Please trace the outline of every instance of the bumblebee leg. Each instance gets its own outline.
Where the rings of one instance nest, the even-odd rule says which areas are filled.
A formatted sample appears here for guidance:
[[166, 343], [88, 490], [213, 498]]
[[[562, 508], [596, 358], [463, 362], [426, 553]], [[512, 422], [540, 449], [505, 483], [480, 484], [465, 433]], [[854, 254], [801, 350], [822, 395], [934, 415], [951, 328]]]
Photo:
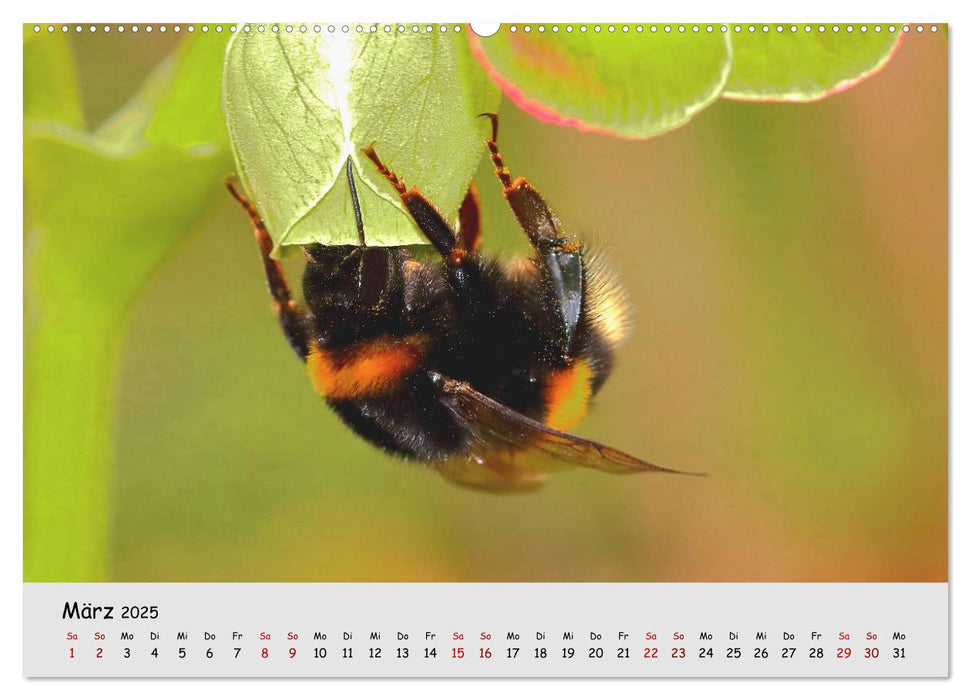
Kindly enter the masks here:
[[582, 248], [579, 242], [563, 232], [561, 222], [535, 188], [523, 177], [511, 178], [497, 146], [498, 118], [496, 114], [486, 113], [492, 124], [492, 137], [486, 140], [497, 175], [503, 186], [503, 193], [521, 227], [529, 239], [541, 268], [542, 285], [546, 302], [546, 317], [541, 321], [564, 357], [572, 354], [572, 347], [583, 309], [584, 265]]
[[480, 210], [477, 189], [474, 182], [470, 182], [469, 188], [458, 213], [459, 222], [458, 237], [464, 250], [471, 252], [477, 251], [481, 242]]
[[498, 116], [492, 112], [481, 115], [489, 118], [492, 124], [492, 137], [486, 140], [497, 175], [503, 187], [503, 193], [521, 227], [527, 235], [534, 248], [540, 250], [554, 246], [570, 245], [570, 240], [562, 233], [560, 220], [551, 210], [536, 189], [523, 177], [512, 179], [497, 146], [498, 128]]
[[371, 144], [362, 150], [376, 166], [378, 170], [394, 187], [411, 216], [423, 233], [442, 256], [454, 264], [459, 264], [467, 251], [462, 247], [453, 230], [432, 202], [415, 188], [407, 189], [403, 181], [380, 160]]
[[252, 202], [240, 192], [233, 177], [226, 179], [226, 187], [247, 213], [254, 227], [254, 233], [261, 255], [266, 281], [272, 299], [271, 306], [290, 345], [301, 360], [305, 361], [309, 351], [303, 319], [303, 315], [291, 298], [291, 293], [281, 265], [270, 257], [273, 245], [264, 223]]

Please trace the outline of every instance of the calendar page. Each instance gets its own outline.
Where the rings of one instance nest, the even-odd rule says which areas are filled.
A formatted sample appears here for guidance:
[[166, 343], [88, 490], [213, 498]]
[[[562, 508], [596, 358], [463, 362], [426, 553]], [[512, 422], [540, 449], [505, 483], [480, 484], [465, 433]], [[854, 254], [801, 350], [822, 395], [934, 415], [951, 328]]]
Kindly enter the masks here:
[[24, 676], [31, 677], [948, 677], [948, 25], [941, 23], [439, 23], [363, 20], [358, 23], [30, 23], [23, 25], [24, 345]]

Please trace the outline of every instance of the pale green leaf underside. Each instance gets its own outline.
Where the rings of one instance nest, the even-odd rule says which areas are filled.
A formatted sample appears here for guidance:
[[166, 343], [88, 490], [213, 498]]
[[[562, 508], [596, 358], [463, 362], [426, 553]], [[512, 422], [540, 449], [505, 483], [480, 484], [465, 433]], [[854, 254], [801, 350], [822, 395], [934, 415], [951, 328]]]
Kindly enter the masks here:
[[481, 63], [511, 99], [526, 111], [543, 119], [590, 131], [602, 131], [633, 138], [646, 138], [678, 127], [718, 97], [726, 81], [731, 63], [731, 46], [728, 38], [720, 33], [579, 33], [547, 33], [512, 31], [505, 24], [499, 32], [489, 38], [473, 38], [473, 45]]
[[[847, 31], [848, 25], [840, 25], [840, 32], [820, 31], [815, 26], [807, 33], [804, 25], [784, 25], [784, 32], [778, 32], [775, 25], [771, 25], [768, 32], [762, 32], [762, 25], [756, 25], [756, 31], [750, 33], [746, 24], [739, 33], [732, 33], [734, 56], [732, 68], [723, 96], [737, 99], [800, 101], [815, 100], [850, 87], [883, 65], [891, 56], [901, 37], [900, 25], [895, 25], [897, 32], [890, 32], [884, 27], [877, 33], [871, 24], [863, 32], [860, 25], [851, 25], [853, 30]], [[790, 26], [796, 26], [797, 31], [792, 32]]]
[[410, 186], [416, 185], [450, 218], [457, 210], [483, 150], [487, 123], [477, 115], [498, 108], [499, 92], [475, 64], [464, 38], [453, 34], [421, 35], [367, 32], [362, 34], [329, 33], [292, 35], [249, 33], [234, 36], [227, 51], [223, 81], [223, 107], [239, 172], [278, 246], [314, 242], [333, 245], [359, 242], [345, 169], [349, 157], [352, 164], [368, 245], [400, 245], [428, 243], [404, 211], [397, 194], [360, 150], [372, 142], [379, 156]]

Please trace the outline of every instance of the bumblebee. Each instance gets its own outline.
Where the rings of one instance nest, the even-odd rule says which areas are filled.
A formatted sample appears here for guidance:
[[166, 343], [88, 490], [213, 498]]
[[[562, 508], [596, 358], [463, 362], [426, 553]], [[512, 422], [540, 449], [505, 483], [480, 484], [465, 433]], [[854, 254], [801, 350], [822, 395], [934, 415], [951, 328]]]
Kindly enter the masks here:
[[675, 472], [567, 432], [586, 415], [590, 401], [610, 374], [616, 348], [627, 332], [626, 309], [622, 292], [605, 266], [587, 252], [580, 240], [569, 234], [536, 189], [523, 177], [511, 178], [497, 147], [498, 117], [489, 113], [493, 129], [486, 143], [505, 197], [534, 251], [529, 259], [504, 265], [480, 252], [480, 216], [475, 182], [470, 183], [454, 230], [433, 203], [414, 187], [409, 189], [369, 145], [364, 152], [397, 192], [407, 211], [437, 253], [435, 260], [419, 261], [404, 247], [367, 246], [350, 160], [345, 164], [357, 221], [359, 245], [303, 245], [306, 266], [303, 277], [304, 309], [295, 304], [280, 264], [270, 257], [272, 242], [255, 205], [229, 180], [226, 184], [252, 220], [274, 311], [294, 352], [305, 363], [313, 387], [354, 433], [391, 454], [433, 466], [445, 477], [465, 486], [495, 491], [528, 490], [540, 486], [548, 474], [573, 463], [610, 472]]

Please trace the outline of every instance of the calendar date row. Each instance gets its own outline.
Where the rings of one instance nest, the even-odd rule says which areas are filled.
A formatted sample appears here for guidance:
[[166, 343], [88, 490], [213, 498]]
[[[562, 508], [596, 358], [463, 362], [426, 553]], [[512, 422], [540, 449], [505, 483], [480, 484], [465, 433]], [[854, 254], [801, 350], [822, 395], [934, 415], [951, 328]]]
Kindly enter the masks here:
[[[832, 658], [845, 661], [856, 656], [868, 660], [881, 658], [881, 648], [873, 646], [859, 648], [847, 647], [710, 647], [608, 647], [600, 646], [578, 647], [464, 647], [327, 647], [323, 646], [257, 647], [147, 647], [138, 649], [128, 646], [113, 648], [99, 646], [84, 650], [79, 647], [68, 647], [67, 654], [70, 659], [87, 657], [99, 660], [115, 655], [127, 660], [140, 655], [155, 658], [175, 657], [179, 659], [200, 658], [211, 660], [223, 655], [231, 659], [310, 658], [319, 660], [330, 659], [409, 659], [413, 657], [428, 659], [442, 658], [455, 660], [503, 658], [509, 660], [528, 658], [539, 660], [558, 658], [563, 660], [584, 659], [596, 660], [605, 658], [654, 660], [663, 659], [681, 660], [691, 658], [706, 660], [721, 658], [729, 660], [752, 659], [794, 659], [802, 655], [813, 660]], [[906, 659], [906, 647], [893, 647], [888, 650], [891, 659]]]

